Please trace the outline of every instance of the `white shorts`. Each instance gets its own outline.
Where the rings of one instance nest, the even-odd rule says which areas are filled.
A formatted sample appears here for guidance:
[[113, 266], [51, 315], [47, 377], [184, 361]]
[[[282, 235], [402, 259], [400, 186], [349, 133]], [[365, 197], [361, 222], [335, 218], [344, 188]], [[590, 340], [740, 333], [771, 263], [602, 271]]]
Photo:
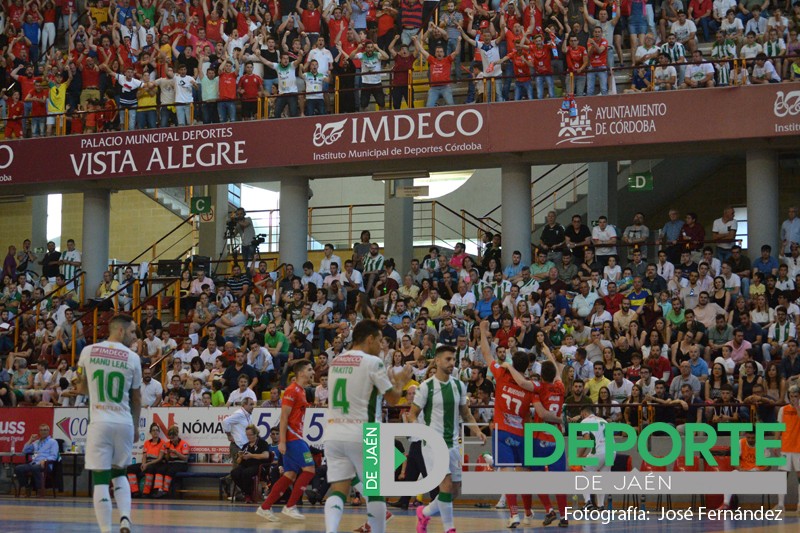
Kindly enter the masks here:
[[792, 471], [800, 473], [800, 453], [786, 452], [781, 452], [781, 454], [786, 460], [784, 465], [779, 467], [779, 470], [782, 471], [790, 472]]
[[87, 434], [85, 457], [85, 469], [95, 471], [104, 471], [109, 470], [113, 467], [126, 468], [131, 465], [134, 433], [133, 424], [90, 423]]
[[449, 472], [451, 476], [451, 481], [454, 483], [460, 483], [462, 479], [462, 458], [460, 446], [457, 446], [449, 449]]
[[357, 476], [363, 482], [364, 477], [363, 468], [364, 454], [362, 442], [336, 441], [325, 441], [325, 456], [327, 467], [327, 478], [329, 483], [335, 483], [340, 481], [351, 480]]
[[[449, 473], [451, 476], [451, 481], [455, 483], [460, 483], [462, 479], [463, 466], [461, 450], [460, 446], [449, 448]], [[423, 460], [425, 464], [427, 473], [432, 470], [432, 464], [435, 459], [430, 452], [430, 450], [423, 446], [422, 450], [423, 454]]]
[[604, 449], [598, 450], [594, 453], [590, 453], [587, 458], [598, 458], [598, 464], [594, 466], [583, 466], [583, 470], [587, 472], [595, 472], [610, 471], [613, 464], [613, 458], [610, 465], [605, 464], [605, 451]]

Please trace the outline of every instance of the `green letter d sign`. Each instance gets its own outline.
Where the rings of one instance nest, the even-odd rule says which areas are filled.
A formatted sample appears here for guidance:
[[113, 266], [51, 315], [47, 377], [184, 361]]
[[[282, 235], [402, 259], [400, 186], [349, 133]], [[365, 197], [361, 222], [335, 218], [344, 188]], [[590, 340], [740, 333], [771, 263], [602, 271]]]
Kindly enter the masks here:
[[[438, 486], [449, 472], [449, 450], [441, 436], [434, 429], [422, 424], [384, 424], [372, 423], [363, 425], [364, 478], [363, 480], [365, 496], [391, 497], [425, 493]], [[394, 442], [397, 437], [415, 437], [423, 441], [423, 455], [430, 458], [426, 463], [429, 467], [427, 476], [421, 479], [412, 481], [395, 481], [396, 455]]]

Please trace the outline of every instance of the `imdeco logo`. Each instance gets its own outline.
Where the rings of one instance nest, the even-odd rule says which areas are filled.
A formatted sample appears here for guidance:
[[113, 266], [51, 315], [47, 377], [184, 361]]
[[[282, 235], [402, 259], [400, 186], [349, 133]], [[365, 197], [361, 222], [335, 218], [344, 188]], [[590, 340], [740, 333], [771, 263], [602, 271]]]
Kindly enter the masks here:
[[484, 118], [480, 111], [473, 109], [453, 110], [446, 109], [437, 112], [425, 111], [413, 114], [396, 113], [379, 116], [364, 114], [360, 116], [329, 123], [317, 123], [313, 133], [313, 145], [319, 148], [330, 146], [336, 143], [349, 131], [347, 138], [351, 144], [390, 142], [430, 139], [435, 142], [452, 139], [457, 140], [475, 136], [483, 130]]
[[800, 114], [800, 91], [793, 91], [786, 94], [782, 91], [778, 91], [776, 97], [773, 108], [776, 117], [781, 118], [788, 116], [794, 116]]
[[324, 125], [317, 122], [313, 136], [313, 144], [317, 147], [330, 146], [340, 139], [343, 134], [347, 119], [346, 119]]

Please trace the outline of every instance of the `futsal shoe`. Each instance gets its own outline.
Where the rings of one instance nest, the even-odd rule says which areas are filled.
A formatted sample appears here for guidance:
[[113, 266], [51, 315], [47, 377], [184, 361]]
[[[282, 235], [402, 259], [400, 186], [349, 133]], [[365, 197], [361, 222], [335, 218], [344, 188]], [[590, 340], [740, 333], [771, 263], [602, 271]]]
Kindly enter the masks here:
[[419, 506], [416, 510], [417, 522], [416, 533], [427, 533], [427, 526], [431, 519], [430, 517], [426, 517], [423, 512], [425, 506]]
[[267, 509], [263, 509], [263, 508], [259, 506], [256, 512], [257, 515], [271, 522], [279, 522], [280, 518], [274, 514], [272, 510]]
[[520, 519], [519, 514], [514, 514], [509, 517], [506, 527], [510, 529], [514, 529], [517, 528], [520, 524]]
[[305, 520], [305, 516], [298, 511], [296, 507], [284, 507], [280, 513], [284, 515], [293, 519], [300, 520]]

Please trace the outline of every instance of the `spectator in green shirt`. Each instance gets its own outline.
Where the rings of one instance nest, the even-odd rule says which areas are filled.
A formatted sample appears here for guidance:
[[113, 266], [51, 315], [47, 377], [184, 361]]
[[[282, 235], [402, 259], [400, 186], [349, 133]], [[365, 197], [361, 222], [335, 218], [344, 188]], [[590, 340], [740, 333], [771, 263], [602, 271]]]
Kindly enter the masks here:
[[224, 395], [221, 389], [222, 387], [222, 383], [219, 379], [212, 382], [212, 390], [213, 390], [211, 403], [213, 407], [225, 406], [226, 403]]
[[270, 353], [272, 355], [276, 373], [280, 375], [282, 368], [288, 362], [290, 348], [289, 343], [284, 334], [276, 328], [276, 324], [273, 322], [268, 324], [264, 345]]

